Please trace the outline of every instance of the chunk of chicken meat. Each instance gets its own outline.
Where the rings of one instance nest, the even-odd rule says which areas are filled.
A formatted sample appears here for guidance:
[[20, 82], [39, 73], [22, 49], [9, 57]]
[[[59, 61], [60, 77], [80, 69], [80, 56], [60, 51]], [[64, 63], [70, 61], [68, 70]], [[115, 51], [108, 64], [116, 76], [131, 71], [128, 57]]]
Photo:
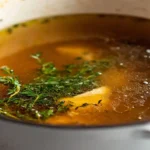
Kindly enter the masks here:
[[84, 120], [81, 116], [80, 114], [90, 113], [90, 112], [92, 109], [93, 108], [92, 105], [89, 105], [85, 107], [80, 107], [80, 108], [76, 110], [75, 108], [80, 106], [84, 104], [84, 103], [93, 104], [98, 104], [99, 100], [101, 100], [99, 107], [96, 106], [99, 111], [102, 112], [104, 111], [109, 103], [110, 99], [109, 99], [111, 94], [111, 90], [107, 87], [103, 86], [105, 87], [102, 87], [95, 89], [92, 90], [76, 96], [68, 98], [64, 98], [60, 99], [60, 101], [62, 100], [66, 102], [66, 103], [70, 102], [74, 105], [67, 113], [54, 116], [46, 120], [46, 123], [54, 124], [58, 124], [65, 125], [69, 123], [70, 124], [74, 124], [80, 120], [80, 122], [84, 122]]
[[86, 103], [89, 104], [99, 104], [97, 103], [101, 101], [102, 106], [105, 107], [109, 101], [110, 93], [111, 95], [111, 90], [107, 87], [104, 86], [104, 87], [97, 88], [90, 91], [86, 92], [82, 94], [80, 94], [76, 96], [68, 98], [63, 98], [59, 100], [64, 101], [67, 103], [72, 103], [73, 105], [72, 109], [76, 108], [77, 107], [81, 106]]
[[93, 52], [92, 52], [88, 49], [84, 47], [75, 47], [66, 46], [62, 47], [59, 47], [55, 50], [61, 54], [64, 54], [65, 57], [68, 57], [66, 56], [71, 57], [77, 58], [78, 57], [83, 57], [81, 58], [87, 61], [89, 61], [94, 60], [94, 56]]

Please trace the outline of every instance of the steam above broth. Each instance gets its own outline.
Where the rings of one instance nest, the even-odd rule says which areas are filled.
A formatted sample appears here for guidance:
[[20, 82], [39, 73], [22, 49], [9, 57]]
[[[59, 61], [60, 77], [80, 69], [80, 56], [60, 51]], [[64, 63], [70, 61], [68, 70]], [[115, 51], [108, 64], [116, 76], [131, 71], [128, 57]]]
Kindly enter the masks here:
[[[148, 39], [144, 39], [145, 29], [150, 23], [149, 21], [139, 22], [138, 19], [125, 17], [123, 18], [115, 16], [107, 16], [103, 17], [95, 15], [87, 16], [79, 16], [61, 17], [44, 23], [40, 20], [33, 23], [25, 23], [26, 27], [19, 25], [14, 30], [14, 27], [11, 28], [12, 32], [2, 31], [3, 35], [8, 33], [8, 44], [11, 44], [11, 36], [20, 35], [24, 35], [23, 40], [27, 42], [26, 35], [32, 30], [32, 40], [36, 41], [35, 44], [30, 41], [28, 47], [24, 46], [17, 46], [16, 40], [16, 50], [11, 50], [11, 55], [5, 56], [4, 52], [0, 62], [1, 68], [1, 72], [0, 81], [1, 85], [0, 113], [5, 116], [26, 121], [31, 121], [44, 124], [65, 125], [106, 125], [128, 123], [139, 121], [150, 120], [150, 54], [149, 49], [150, 47]], [[139, 30], [135, 31], [131, 30], [138, 21]], [[5, 40], [0, 49], [8, 49]], [[46, 37], [50, 36], [52, 38], [53, 33], [55, 41], [49, 41]], [[78, 28], [73, 28], [80, 20], [81, 24]], [[38, 33], [40, 36], [41, 41], [36, 39]], [[92, 19], [95, 24], [92, 26], [90, 22]], [[122, 30], [122, 23], [127, 25]], [[58, 23], [64, 25], [60, 29]], [[119, 27], [117, 30], [115, 26], [116, 23]], [[110, 25], [107, 31], [108, 22]], [[54, 33], [53, 28], [56, 32]]]

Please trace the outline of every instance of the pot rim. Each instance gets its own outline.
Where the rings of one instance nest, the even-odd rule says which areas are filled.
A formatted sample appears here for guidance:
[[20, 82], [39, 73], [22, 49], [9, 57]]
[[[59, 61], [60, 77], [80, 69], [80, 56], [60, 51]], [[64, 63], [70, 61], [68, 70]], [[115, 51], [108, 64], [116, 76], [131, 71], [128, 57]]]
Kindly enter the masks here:
[[51, 16], [52, 15], [49, 15], [31, 18], [29, 19], [25, 19], [21, 21], [17, 21], [12, 23], [7, 24], [2, 27], [0, 27], [0, 31], [2, 31], [8, 28], [13, 27], [13, 25], [18, 24], [29, 22], [33, 21], [37, 21], [43, 19], [52, 19], [50, 18], [55, 19], [61, 17], [68, 17], [72, 16], [75, 17], [79, 15], [86, 16], [86, 15], [89, 16], [93, 16], [106, 17], [104, 16], [114, 17], [123, 18], [123, 17], [131, 19], [133, 18], [140, 21], [146, 21], [150, 22], [150, 18], [149, 18], [142, 16], [135, 15], [123, 13], [122, 14], [112, 13], [99, 13], [95, 12], [91, 13], [84, 13], [80, 12], [82, 13], [71, 13], [67, 14], [69, 13], [56, 14]]
[[92, 125], [88, 126], [82, 125], [78, 126], [68, 125], [58, 125], [44, 124], [40, 124], [28, 121], [16, 120], [11, 118], [3, 117], [5, 116], [0, 116], [0, 121], [2, 121], [15, 124], [26, 126], [40, 128], [44, 128], [42, 129], [47, 128], [51, 129], [70, 130], [92, 130], [107, 129], [113, 129], [111, 128], [115, 129], [118, 128], [116, 129], [127, 127], [135, 127], [149, 124], [150, 122], [150, 121], [142, 121], [130, 123], [119, 124], [109, 125]]

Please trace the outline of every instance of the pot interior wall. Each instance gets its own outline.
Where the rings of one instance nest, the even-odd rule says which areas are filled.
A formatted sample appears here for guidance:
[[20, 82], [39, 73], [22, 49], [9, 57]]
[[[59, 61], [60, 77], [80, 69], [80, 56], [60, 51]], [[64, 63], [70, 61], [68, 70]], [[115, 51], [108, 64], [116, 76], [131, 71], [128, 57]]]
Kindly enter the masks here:
[[0, 58], [2, 58], [32, 46], [46, 43], [59, 41], [64, 40], [80, 38], [94, 37], [97, 38], [104, 38], [107, 36], [114, 38], [115, 36], [121, 40], [127, 39], [130, 40], [130, 39], [134, 42], [135, 38], [141, 44], [144, 40], [146, 43], [150, 43], [150, 30], [149, 32], [150, 21], [138, 18], [135, 20], [129, 17], [116, 16], [110, 15], [112, 16], [98, 15], [76, 15], [76, 16], [58, 17], [50, 19], [41, 19], [33, 21], [27, 22], [25, 27], [24, 23], [18, 26], [14, 26], [11, 28], [6, 29], [0, 32]]
[[149, 6], [150, 1], [148, 0], [112, 0], [114, 1], [106, 0], [92, 0], [92, 4], [90, 0], [42, 0], [42, 3], [41, 0], [12, 0], [0, 0], [0, 29], [15, 23], [21, 22], [23, 21], [41, 17], [46, 16], [53, 16], [58, 15], [69, 14], [94, 13], [115, 14], [123, 14], [128, 15], [139, 16], [147, 18], [150, 18], [150, 4]]

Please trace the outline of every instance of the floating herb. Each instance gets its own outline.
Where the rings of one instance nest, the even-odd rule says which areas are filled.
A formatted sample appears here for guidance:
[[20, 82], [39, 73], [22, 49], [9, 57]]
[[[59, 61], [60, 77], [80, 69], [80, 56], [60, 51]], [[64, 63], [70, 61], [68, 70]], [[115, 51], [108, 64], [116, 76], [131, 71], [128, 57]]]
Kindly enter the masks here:
[[12, 26], [15, 28], [19, 27], [19, 24], [16, 24]]
[[6, 30], [8, 34], [11, 34], [13, 31], [13, 29], [11, 28], [9, 28]]
[[27, 27], [27, 24], [26, 23], [22, 23], [21, 26], [23, 27]]
[[99, 100], [98, 103], [99, 104], [103, 101], [101, 100]]
[[[60, 98], [67, 97], [71, 97], [93, 89], [99, 86], [98, 82], [99, 80], [100, 73], [104, 71], [110, 67], [114, 62], [110, 59], [91, 61], [83, 61], [79, 64], [73, 64], [67, 65], [61, 70], [57, 69], [53, 63], [49, 62], [44, 62], [41, 58], [41, 53], [37, 53], [30, 56], [37, 61], [40, 65], [39, 76], [34, 79], [31, 83], [25, 84], [21, 84], [20, 82], [14, 73], [13, 70], [6, 66], [0, 68], [5, 72], [7, 76], [0, 76], [0, 83], [7, 86], [8, 88], [7, 96], [0, 100], [0, 108], [9, 114], [21, 119], [27, 120], [46, 119], [55, 114], [68, 111], [73, 104], [67, 104], [63, 101], [59, 101]], [[84, 107], [88, 105], [87, 102], [80, 107]], [[8, 109], [7, 110], [4, 104], [6, 104]], [[1, 110], [0, 113], [4, 114]], [[102, 102], [100, 100], [98, 103]]]
[[46, 18], [42, 20], [41, 23], [44, 24], [48, 23], [50, 20], [51, 19]]

